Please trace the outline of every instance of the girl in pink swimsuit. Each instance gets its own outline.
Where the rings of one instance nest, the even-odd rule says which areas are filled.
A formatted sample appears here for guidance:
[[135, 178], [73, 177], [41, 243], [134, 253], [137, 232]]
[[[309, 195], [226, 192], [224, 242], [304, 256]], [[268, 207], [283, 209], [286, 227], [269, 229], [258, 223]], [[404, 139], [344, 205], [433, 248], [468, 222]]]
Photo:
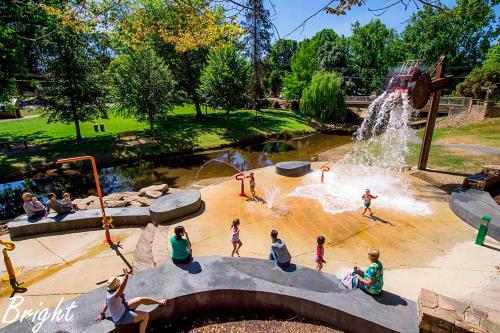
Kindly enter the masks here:
[[242, 245], [239, 234], [240, 230], [239, 227], [240, 223], [239, 219], [235, 219], [232, 223], [231, 230], [231, 242], [233, 246], [233, 251], [232, 249], [231, 257], [233, 257], [235, 253], [239, 256], [240, 256], [239, 251]]

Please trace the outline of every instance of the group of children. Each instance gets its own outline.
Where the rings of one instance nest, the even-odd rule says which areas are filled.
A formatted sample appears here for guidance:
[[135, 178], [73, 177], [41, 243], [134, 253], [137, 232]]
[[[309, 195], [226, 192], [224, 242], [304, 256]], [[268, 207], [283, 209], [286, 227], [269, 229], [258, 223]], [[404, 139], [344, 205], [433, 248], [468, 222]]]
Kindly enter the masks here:
[[[239, 230], [240, 222], [239, 218], [232, 221], [231, 230], [231, 242], [233, 246], [231, 257], [235, 254], [240, 256], [239, 251], [242, 245], [240, 238], [240, 228]], [[316, 268], [319, 272], [323, 267], [323, 265], [327, 263], [324, 259], [324, 245], [326, 240], [324, 236], [320, 235], [317, 239], [316, 257], [315, 260], [316, 264]], [[366, 189], [362, 197], [361, 197], [364, 203], [365, 208], [362, 214], [364, 216], [367, 211], [369, 211], [371, 217], [372, 213], [370, 207], [372, 199], [376, 199], [378, 197], [371, 194], [369, 189]]]

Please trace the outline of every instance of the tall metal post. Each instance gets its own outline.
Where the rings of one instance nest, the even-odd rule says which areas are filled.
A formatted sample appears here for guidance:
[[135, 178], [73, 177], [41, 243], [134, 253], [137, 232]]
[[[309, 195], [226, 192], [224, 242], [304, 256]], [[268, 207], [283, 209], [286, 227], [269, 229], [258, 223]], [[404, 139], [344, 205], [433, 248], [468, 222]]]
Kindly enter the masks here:
[[[427, 167], [428, 158], [436, 119], [441, 93], [440, 89], [433, 92], [431, 103], [429, 108], [425, 130], [422, 142], [418, 165], [418, 170], [425, 170]], [[436, 80], [443, 78], [446, 62], [446, 56], [443, 55], [439, 58], [436, 70], [435, 77]]]

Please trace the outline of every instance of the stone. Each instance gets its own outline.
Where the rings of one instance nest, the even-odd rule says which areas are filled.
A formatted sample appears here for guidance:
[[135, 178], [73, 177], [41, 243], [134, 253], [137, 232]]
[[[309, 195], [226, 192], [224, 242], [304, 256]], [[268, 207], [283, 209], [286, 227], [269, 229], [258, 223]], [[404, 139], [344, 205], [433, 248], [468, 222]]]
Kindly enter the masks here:
[[162, 223], [174, 220], [177, 218], [197, 212], [201, 206], [201, 193], [197, 190], [183, 190], [185, 191], [180, 191], [161, 197], [153, 202], [150, 207], [150, 215], [154, 223]]
[[138, 197], [135, 201], [135, 202], [139, 202], [142, 206], [147, 206], [151, 205], [151, 204], [153, 201], [154, 200], [146, 197]]
[[127, 202], [118, 200], [110, 200], [105, 202], [105, 207], [114, 208], [121, 207], [125, 207], [127, 204]]
[[139, 196], [146, 196], [146, 192], [149, 191], [157, 191], [162, 193], [163, 194], [167, 193], [169, 188], [167, 184], [162, 184], [158, 185], [153, 185], [140, 189], [138, 193]]
[[311, 171], [311, 163], [304, 161], [288, 161], [286, 162], [280, 162], [276, 164], [275, 169], [276, 174], [289, 177], [299, 177], [305, 175]]
[[140, 198], [139, 197], [137, 193], [138, 192], [132, 192], [128, 193], [124, 193], [122, 200], [128, 203], [132, 202], [133, 201], [138, 199], [136, 198]]
[[114, 193], [107, 195], [103, 197], [103, 200], [104, 202], [109, 201], [117, 201], [122, 200], [124, 196], [123, 193]]
[[156, 199], [162, 196], [163, 195], [162, 192], [153, 190], [147, 190], [149, 191], [145, 191], [145, 197], [152, 199]]
[[140, 202], [136, 201], [133, 201], [129, 202], [130, 206], [133, 207], [141, 207], [143, 206]]
[[88, 210], [95, 209], [100, 209], [100, 203], [98, 199], [95, 201], [93, 201], [89, 204], [88, 204], [86, 209]]
[[421, 289], [421, 291], [418, 300], [420, 306], [427, 308], [433, 309], [437, 307], [438, 305], [438, 294], [434, 292], [427, 289]]

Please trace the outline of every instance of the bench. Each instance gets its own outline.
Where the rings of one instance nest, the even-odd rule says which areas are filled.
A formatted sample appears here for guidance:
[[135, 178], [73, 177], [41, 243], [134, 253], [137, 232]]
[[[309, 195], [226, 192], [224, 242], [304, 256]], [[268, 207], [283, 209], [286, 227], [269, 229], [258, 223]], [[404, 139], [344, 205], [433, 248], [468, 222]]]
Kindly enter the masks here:
[[[167, 307], [150, 306], [141, 306], [140, 310], [149, 311], [151, 323], [172, 324], [182, 320], [195, 320], [197, 316], [214, 314], [229, 311], [240, 311], [246, 313], [295, 313], [310, 320], [324, 322], [349, 332], [391, 333], [397, 332], [419, 333], [416, 303], [386, 291], [377, 296], [371, 296], [359, 290], [348, 291], [334, 275], [329, 274], [292, 264], [290, 270], [282, 271], [273, 261], [253, 258], [233, 258], [214, 256], [206, 257], [195, 257], [192, 263], [177, 266], [169, 262], [154, 269], [135, 272], [129, 279], [125, 292], [128, 299], [139, 296], [170, 299]], [[59, 307], [64, 310], [74, 301], [77, 309], [70, 314], [74, 316], [71, 321], [47, 321], [43, 324], [41, 332], [130, 332], [134, 326], [115, 326], [109, 319], [97, 323], [94, 318], [98, 313], [106, 295], [106, 287], [103, 286], [64, 303]], [[3, 328], [2, 332], [29, 332], [34, 323], [24, 320]]]

